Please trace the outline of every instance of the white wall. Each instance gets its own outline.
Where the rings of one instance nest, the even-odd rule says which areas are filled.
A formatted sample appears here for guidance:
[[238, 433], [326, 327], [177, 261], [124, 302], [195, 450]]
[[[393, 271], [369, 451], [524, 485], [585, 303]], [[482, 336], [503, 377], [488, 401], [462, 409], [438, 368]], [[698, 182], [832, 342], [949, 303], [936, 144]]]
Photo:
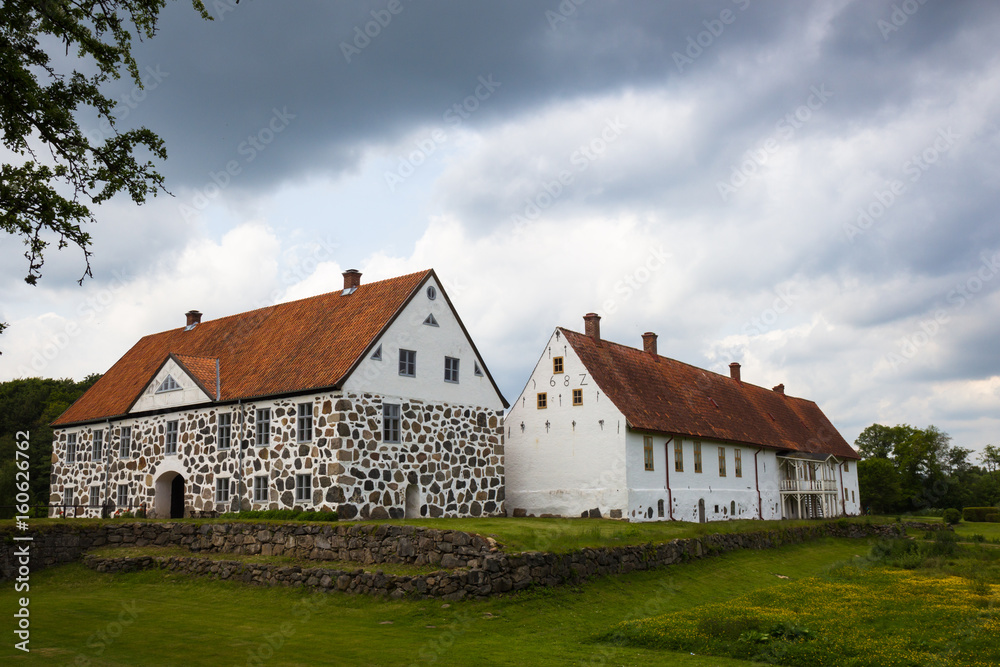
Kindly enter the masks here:
[[[508, 515], [520, 507], [535, 515], [546, 513], [564, 516], [580, 516], [582, 512], [598, 507], [606, 518], [615, 510], [625, 514], [628, 503], [625, 468], [625, 435], [627, 429], [623, 415], [599, 389], [565, 339], [556, 330], [550, 338], [522, 393], [514, 402], [505, 420], [506, 496]], [[553, 374], [553, 357], [563, 356], [564, 373]], [[572, 406], [573, 389], [583, 389], [583, 406]], [[547, 392], [548, 408], [537, 409], [537, 392]]]
[[[189, 375], [172, 359], [168, 359], [156, 376], [130, 410], [129, 413], [135, 413], [165, 408], [197, 404], [212, 401], [214, 397], [207, 396]], [[160, 393], [155, 393], [157, 389], [169, 374], [182, 389]]]
[[841, 493], [845, 493], [845, 498], [844, 507], [848, 515], [856, 515], [864, 513], [864, 509], [861, 505], [857, 469], [858, 461], [854, 460], [849, 460], [844, 462], [839, 466], [838, 475], [838, 479], [841, 480]]
[[[475, 355], [471, 342], [462, 331], [457, 318], [444, 298], [440, 286], [432, 277], [378, 341], [373, 350], [382, 345], [382, 361], [372, 360], [369, 355], [344, 383], [344, 391], [360, 393], [372, 392], [381, 394], [464, 405], [487, 407], [496, 410], [503, 409], [502, 401], [486, 374], [482, 360]], [[416, 377], [399, 376], [399, 352], [400, 348], [416, 351]], [[444, 360], [446, 356], [460, 359], [459, 382], [453, 383], [444, 381]], [[432, 313], [438, 323], [437, 327], [423, 324], [426, 317]], [[428, 299], [427, 286], [433, 286], [436, 291], [436, 299]], [[476, 361], [483, 372], [482, 376], [475, 376], [474, 368]]]
[[[758, 503], [765, 519], [779, 518], [777, 474], [775, 451], [761, 450], [757, 457], [760, 493], [758, 498], [758, 482], [754, 472], [756, 447], [731, 445], [701, 439], [702, 473], [695, 472], [693, 438], [678, 438], [683, 444], [683, 472], [675, 469], [675, 441], [667, 436], [631, 431], [628, 436], [627, 445], [629, 498], [628, 517], [631, 521], [647, 521], [670, 520], [672, 503], [674, 520], [697, 522], [700, 518], [699, 501], [704, 501], [706, 521], [759, 518]], [[644, 440], [645, 435], [653, 435], [653, 471], [645, 471]], [[718, 449], [724, 448], [726, 459], [726, 476], [720, 476]], [[741, 453], [742, 477], [736, 477], [735, 453], [738, 449]], [[660, 516], [660, 501], [663, 501], [663, 517]], [[671, 488], [667, 490], [667, 471]]]

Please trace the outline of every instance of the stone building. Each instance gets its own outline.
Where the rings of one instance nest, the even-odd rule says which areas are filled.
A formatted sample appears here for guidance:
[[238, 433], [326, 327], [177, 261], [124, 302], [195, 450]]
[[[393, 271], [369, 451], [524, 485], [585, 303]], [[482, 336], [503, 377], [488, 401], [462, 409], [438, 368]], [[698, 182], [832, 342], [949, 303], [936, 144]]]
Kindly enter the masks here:
[[521, 395], [516, 399], [506, 419], [506, 495], [508, 512], [573, 516], [591, 513], [634, 521], [678, 520], [699, 522], [742, 518], [775, 519], [859, 514], [857, 455], [814, 402], [786, 395], [783, 384], [770, 390], [742, 381], [739, 363], [732, 363], [727, 377], [658, 355], [655, 333], [644, 333], [642, 350], [601, 339], [599, 315], [587, 314], [584, 334], [561, 328], [555, 329]]
[[101, 379], [55, 421], [50, 504], [63, 507], [84, 506], [71, 514], [99, 515], [104, 507], [120, 510], [144, 508], [153, 517], [177, 517], [243, 509], [336, 509], [344, 519], [416, 516], [486, 516], [504, 513], [503, 409], [508, 406], [433, 269], [364, 285], [358, 271], [345, 271], [343, 290], [204, 322], [198, 311], [187, 312], [186, 326], [141, 338]]

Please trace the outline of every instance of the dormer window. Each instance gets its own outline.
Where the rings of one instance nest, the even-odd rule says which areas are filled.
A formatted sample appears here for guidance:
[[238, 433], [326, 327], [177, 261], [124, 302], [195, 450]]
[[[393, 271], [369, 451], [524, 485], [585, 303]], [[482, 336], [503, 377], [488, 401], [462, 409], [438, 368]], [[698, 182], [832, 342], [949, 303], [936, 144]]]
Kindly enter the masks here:
[[431, 326], [438, 327], [439, 325], [436, 319], [432, 313], [427, 316], [422, 324]]
[[183, 388], [176, 382], [172, 376], [168, 374], [168, 376], [164, 379], [154, 393], [161, 393], [179, 390]]

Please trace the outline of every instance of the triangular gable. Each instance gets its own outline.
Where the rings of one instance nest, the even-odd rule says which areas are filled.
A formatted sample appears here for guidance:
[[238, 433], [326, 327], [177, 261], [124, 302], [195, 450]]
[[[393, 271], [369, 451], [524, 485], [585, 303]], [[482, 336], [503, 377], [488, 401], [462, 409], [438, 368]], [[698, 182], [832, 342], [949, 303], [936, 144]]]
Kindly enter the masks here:
[[[135, 396], [128, 408], [127, 412], [142, 412], [147, 410], [198, 404], [214, 399], [214, 393], [208, 391], [202, 378], [198, 378], [180, 360], [176, 355], [169, 354], [148, 380], [142, 392]], [[213, 369], [215, 364], [213, 359], [212, 363]]]

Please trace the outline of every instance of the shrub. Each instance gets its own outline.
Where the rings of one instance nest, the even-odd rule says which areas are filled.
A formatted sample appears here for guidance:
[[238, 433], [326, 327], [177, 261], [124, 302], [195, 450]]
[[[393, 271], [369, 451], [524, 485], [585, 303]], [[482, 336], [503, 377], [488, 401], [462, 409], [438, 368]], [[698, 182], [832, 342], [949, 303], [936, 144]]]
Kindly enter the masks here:
[[957, 536], [952, 530], [940, 530], [937, 533], [933, 542], [926, 547], [926, 552], [931, 555], [936, 555], [950, 556], [954, 554], [957, 548]]
[[305, 511], [290, 509], [272, 509], [270, 510], [250, 510], [237, 513], [229, 512], [221, 514], [219, 518], [228, 519], [246, 519], [285, 520], [310, 521], [338, 521], [338, 514], [334, 511]]
[[965, 521], [974, 522], [984, 522], [989, 520], [987, 517], [992, 514], [997, 514], [997, 508], [993, 507], [967, 507], [963, 509], [963, 517]]
[[973, 534], [970, 538], [972, 542], [979, 543], [984, 543], [986, 540], [985, 536], [977, 533], [978, 534]]
[[995, 523], [1000, 523], [1000, 513], [990, 513], [985, 516], [985, 521]]
[[951, 525], [956, 525], [961, 522], [962, 518], [962, 513], [957, 509], [952, 508], [944, 511], [943, 515], [943, 519], [946, 524]]

